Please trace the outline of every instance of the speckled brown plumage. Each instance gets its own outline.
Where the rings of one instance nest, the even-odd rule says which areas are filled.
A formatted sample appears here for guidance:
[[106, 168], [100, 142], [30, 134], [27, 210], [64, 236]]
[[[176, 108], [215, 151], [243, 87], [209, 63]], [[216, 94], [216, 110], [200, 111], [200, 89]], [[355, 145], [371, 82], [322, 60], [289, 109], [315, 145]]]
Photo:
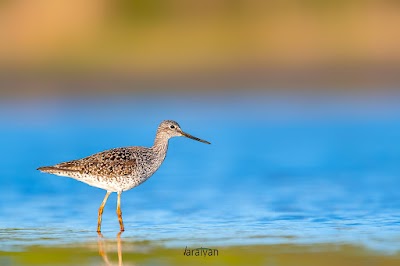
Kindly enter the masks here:
[[77, 172], [83, 175], [84, 174], [96, 176], [103, 176], [107, 178], [114, 178], [118, 176], [127, 176], [135, 171], [137, 164], [137, 160], [133, 155], [137, 149], [133, 148], [118, 148], [99, 153], [79, 160], [75, 160], [58, 164], [54, 166], [65, 171], [72, 171]]
[[148, 148], [144, 147], [131, 147], [117, 148], [105, 151], [77, 160], [68, 161], [51, 166], [41, 167], [37, 169], [41, 171], [57, 175], [70, 177], [93, 186], [107, 190], [107, 193], [99, 210], [98, 225], [98, 231], [100, 231], [102, 209], [110, 193], [113, 192], [118, 192], [118, 204], [117, 211], [122, 232], [124, 230], [119, 203], [121, 193], [139, 185], [151, 177], [160, 166], [165, 158], [168, 146], [168, 140], [173, 137], [178, 136], [184, 136], [204, 143], [211, 144], [208, 142], [200, 139], [183, 132], [177, 122], [170, 120], [165, 120], [159, 125], [153, 146]]

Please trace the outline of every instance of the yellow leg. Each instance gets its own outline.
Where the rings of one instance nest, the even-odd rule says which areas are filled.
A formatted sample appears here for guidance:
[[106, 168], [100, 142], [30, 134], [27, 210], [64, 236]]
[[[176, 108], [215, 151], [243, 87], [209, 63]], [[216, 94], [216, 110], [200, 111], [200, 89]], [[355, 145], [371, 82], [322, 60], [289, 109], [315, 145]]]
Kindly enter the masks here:
[[107, 191], [107, 192], [100, 207], [98, 211], [98, 219], [97, 232], [101, 232], [101, 226], [103, 210], [108, 198], [111, 193], [112, 192]]
[[120, 208], [121, 194], [123, 192], [118, 192], [117, 203], [117, 211], [116, 211], [117, 213], [120, 226], [120, 230], [121, 232], [124, 231], [124, 227], [123, 223], [121, 207]]

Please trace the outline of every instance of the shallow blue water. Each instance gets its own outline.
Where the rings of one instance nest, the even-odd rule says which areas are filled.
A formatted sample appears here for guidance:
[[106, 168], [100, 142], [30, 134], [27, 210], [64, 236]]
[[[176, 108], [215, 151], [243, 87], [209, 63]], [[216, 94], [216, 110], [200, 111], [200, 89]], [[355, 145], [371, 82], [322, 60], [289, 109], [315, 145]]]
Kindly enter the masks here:
[[[397, 104], [397, 95], [385, 95], [381, 97], [337, 96], [272, 95], [270, 94], [229, 96], [135, 97], [99, 99], [59, 99], [3, 102], [0, 107], [0, 239], [0, 250], [14, 250], [25, 245], [67, 243], [96, 237], [97, 210], [106, 192], [68, 178], [39, 173], [37, 167], [83, 157], [109, 148], [134, 145], [151, 146], [158, 123], [164, 119], [176, 119], [187, 132], [210, 141], [213, 145], [207, 145], [184, 138], [172, 138], [166, 160], [157, 173], [142, 185], [122, 194], [122, 207], [126, 230], [124, 237], [133, 239], [158, 241], [167, 246], [182, 246], [194, 244], [224, 245], [294, 243], [349, 243], [387, 252], [400, 252], [400, 108]], [[111, 195], [103, 216], [103, 234], [114, 236], [119, 227], [115, 212], [116, 196]]]

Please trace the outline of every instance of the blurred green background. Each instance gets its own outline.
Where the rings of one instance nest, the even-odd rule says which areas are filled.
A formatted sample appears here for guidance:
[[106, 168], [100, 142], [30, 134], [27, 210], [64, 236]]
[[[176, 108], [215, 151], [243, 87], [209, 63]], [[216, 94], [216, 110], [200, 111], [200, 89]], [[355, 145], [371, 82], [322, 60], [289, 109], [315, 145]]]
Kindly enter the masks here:
[[[70, 81], [85, 82], [85, 90], [79, 89], [75, 93], [99, 91], [107, 92], [173, 89], [188, 90], [200, 87], [205, 90], [212, 88], [226, 89], [317, 88], [350, 88], [357, 89], [393, 87], [400, 83], [400, 2], [393, 0], [338, 0], [334, 1], [302, 0], [205, 0], [201, 1], [191, 0], [137, 0], [133, 1], [123, 0], [61, 0], [13, 1], [1, 0], [0, 5], [0, 80], [9, 86], [2, 86], [2, 94], [14, 95], [20, 91], [22, 95], [53, 94], [71, 92], [61, 86], [47, 85], [51, 82]], [[11, 85], [19, 89], [10, 90]]]

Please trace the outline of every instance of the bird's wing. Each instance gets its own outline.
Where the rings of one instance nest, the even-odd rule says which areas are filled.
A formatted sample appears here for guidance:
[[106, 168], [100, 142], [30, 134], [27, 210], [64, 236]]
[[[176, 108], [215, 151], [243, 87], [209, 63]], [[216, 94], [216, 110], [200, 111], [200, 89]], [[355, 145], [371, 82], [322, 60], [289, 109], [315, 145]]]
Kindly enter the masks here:
[[38, 169], [46, 172], [52, 172], [57, 170], [62, 171], [73, 173], [78, 173], [83, 175], [104, 176], [108, 177], [121, 176], [132, 174], [135, 170], [137, 166], [137, 162], [134, 149], [130, 148], [117, 148], [95, 154], [78, 160], [74, 160], [61, 163], [48, 167], [43, 167]]

